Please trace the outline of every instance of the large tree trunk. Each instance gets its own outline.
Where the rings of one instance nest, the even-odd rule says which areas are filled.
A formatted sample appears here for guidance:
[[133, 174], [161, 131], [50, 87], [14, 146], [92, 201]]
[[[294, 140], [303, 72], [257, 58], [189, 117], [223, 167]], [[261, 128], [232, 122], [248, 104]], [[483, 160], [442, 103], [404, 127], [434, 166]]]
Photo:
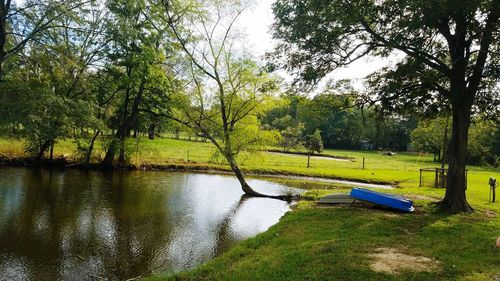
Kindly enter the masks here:
[[6, 50], [5, 46], [7, 42], [7, 17], [13, 1], [0, 1], [0, 82], [3, 81], [3, 65], [6, 58]]
[[[3, 22], [0, 22], [1, 26], [0, 27], [0, 82], [3, 81], [3, 66], [5, 59], [6, 55], [5, 50], [5, 44], [6, 40], [5, 35], [6, 37], [5, 23]], [[0, 17], [2, 16], [0, 13]]]
[[107, 148], [106, 154], [101, 164], [105, 168], [112, 168], [114, 164], [114, 160], [116, 148], [118, 141], [115, 136], [113, 138], [108, 149]]
[[448, 135], [448, 122], [449, 124], [448, 117], [447, 116], [444, 132], [443, 143], [442, 148], [442, 152], [440, 152], [440, 154], [441, 168], [444, 169], [446, 160], [447, 143]]
[[466, 200], [466, 190], [467, 186], [466, 177], [466, 164], [467, 148], [468, 132], [470, 123], [471, 107], [466, 105], [455, 104], [453, 107], [452, 134], [450, 143], [448, 149], [448, 155], [449, 167], [447, 179], [447, 185], [445, 197], [441, 202], [441, 206], [453, 213], [464, 212], [472, 212], [473, 210]]
[[[101, 164], [104, 168], [109, 169], [114, 167], [114, 160], [118, 144], [120, 143], [121, 139], [125, 137], [126, 131], [125, 124], [128, 118], [128, 106], [131, 89], [127, 88], [125, 93], [124, 100], [123, 111], [120, 119], [121, 123], [119, 127], [116, 132], [115, 132], [109, 147], [103, 160]], [[130, 76], [130, 70], [127, 70], [128, 76]]]
[[35, 163], [39, 163], [43, 157], [46, 151], [49, 147], [51, 143], [50, 141], [45, 141], [39, 148], [38, 152], [35, 159]]
[[86, 153], [85, 158], [85, 164], [89, 164], [90, 162], [96, 138], [99, 136], [100, 132], [100, 130], [96, 130], [93, 137], [92, 138], [89, 146]]
[[153, 140], [155, 136], [156, 127], [156, 123], [154, 122], [152, 122], [148, 128], [148, 138], [151, 140]]
[[126, 137], [126, 129], [122, 123], [122, 125], [116, 132], [112, 140], [104, 158], [101, 164], [105, 168], [113, 168], [114, 166], [114, 161], [117, 149], [119, 149], [119, 154], [120, 158], [118, 162], [122, 162], [120, 161], [124, 159], [124, 141]]
[[125, 143], [126, 137], [124, 137], [120, 139], [119, 144], [119, 149], [120, 147], [118, 160], [117, 162], [119, 167], [124, 167], [126, 166], [125, 153]]
[[4, 56], [1, 52], [1, 49], [0, 51], [0, 82], [4, 81], [3, 80], [3, 68]]
[[139, 119], [139, 106], [142, 102], [142, 99], [145, 88], [145, 82], [144, 80], [140, 83], [136, 97], [134, 99], [131, 110], [130, 116], [126, 116], [123, 125], [122, 123], [124, 133], [119, 140], [120, 150], [118, 159], [118, 163], [121, 167], [125, 167], [126, 163], [125, 156], [125, 142], [126, 138], [130, 136], [130, 132], [133, 128], [134, 132], [134, 138], [137, 138], [137, 130]]
[[51, 161], [53, 160], [53, 156], [54, 146], [55, 141], [51, 141], [50, 146], [49, 160]]

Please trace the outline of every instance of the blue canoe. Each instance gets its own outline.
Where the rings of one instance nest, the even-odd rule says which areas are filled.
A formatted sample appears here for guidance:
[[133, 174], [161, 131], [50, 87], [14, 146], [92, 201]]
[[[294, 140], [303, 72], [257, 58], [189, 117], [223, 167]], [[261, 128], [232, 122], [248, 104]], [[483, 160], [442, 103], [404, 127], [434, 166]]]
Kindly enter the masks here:
[[412, 212], [414, 209], [412, 201], [405, 198], [393, 195], [386, 194], [365, 189], [359, 188], [353, 188], [350, 193], [351, 197], [359, 200], [366, 201], [371, 203], [388, 207], [406, 212]]

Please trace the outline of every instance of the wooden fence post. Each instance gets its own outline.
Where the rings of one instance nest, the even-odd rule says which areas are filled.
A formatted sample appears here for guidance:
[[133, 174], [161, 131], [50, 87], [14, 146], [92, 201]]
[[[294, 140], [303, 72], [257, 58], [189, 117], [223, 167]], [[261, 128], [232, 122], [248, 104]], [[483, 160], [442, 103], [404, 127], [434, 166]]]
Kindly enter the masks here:
[[490, 178], [489, 181], [490, 188], [489, 199], [490, 202], [494, 203], [496, 198], [496, 179], [494, 178]]

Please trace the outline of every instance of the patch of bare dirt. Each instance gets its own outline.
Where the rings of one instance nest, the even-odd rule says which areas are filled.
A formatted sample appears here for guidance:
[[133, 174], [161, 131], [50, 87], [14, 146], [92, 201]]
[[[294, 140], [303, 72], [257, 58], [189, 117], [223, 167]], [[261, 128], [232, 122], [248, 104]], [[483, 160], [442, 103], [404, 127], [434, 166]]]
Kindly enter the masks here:
[[370, 265], [373, 271], [394, 274], [399, 274], [404, 271], [428, 272], [439, 271], [441, 268], [439, 262], [427, 257], [407, 254], [398, 249], [381, 247], [383, 248], [377, 248], [374, 253], [368, 255], [373, 259]]
[[409, 197], [410, 199], [417, 200], [426, 200], [436, 202], [440, 199], [429, 196], [421, 195], [411, 194], [406, 197]]
[[[490, 217], [496, 217], [497, 213], [496, 215], [496, 212], [488, 210], [487, 209], [484, 213], [485, 216]], [[499, 278], [500, 280], [500, 276], [499, 274]], [[500, 281], [499, 279], [498, 281]]]

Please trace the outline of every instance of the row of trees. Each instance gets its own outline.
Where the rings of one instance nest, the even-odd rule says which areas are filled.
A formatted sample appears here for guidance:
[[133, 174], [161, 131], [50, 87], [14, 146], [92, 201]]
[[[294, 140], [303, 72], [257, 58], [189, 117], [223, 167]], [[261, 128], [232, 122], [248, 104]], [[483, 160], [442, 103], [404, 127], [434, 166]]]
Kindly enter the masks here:
[[[312, 134], [318, 129], [321, 133], [322, 142], [326, 148], [347, 149], [368, 149], [402, 151], [411, 151], [432, 153], [436, 162], [447, 163], [447, 147], [451, 137], [451, 117], [427, 117], [416, 113], [398, 114], [385, 114], [376, 106], [365, 108], [359, 106], [360, 94], [352, 92], [348, 95], [340, 93], [336, 88], [310, 98], [304, 95], [289, 93], [283, 95], [277, 104], [263, 115], [261, 123], [264, 129], [276, 130], [280, 133], [277, 143], [284, 151], [304, 147], [304, 139]], [[478, 115], [474, 119], [471, 125], [468, 147], [467, 164], [483, 164], [500, 165], [500, 143], [498, 137], [500, 133], [500, 123], [493, 121]]]
[[319, 129], [325, 147], [340, 149], [385, 149], [399, 151], [407, 150], [410, 142], [410, 132], [416, 127], [417, 121], [416, 116], [388, 115], [382, 115], [374, 107], [365, 109], [357, 106], [357, 95], [345, 95], [334, 92], [327, 91], [310, 98], [302, 95], [292, 94], [283, 94], [280, 104], [268, 111], [262, 119], [265, 128], [274, 129], [282, 133], [278, 144], [286, 150], [298, 147], [304, 137], [312, 134]]
[[[482, 120], [476, 117], [471, 125], [468, 142], [467, 163], [470, 164], [493, 165], [497, 167], [500, 165], [500, 123], [487, 120]], [[441, 162], [445, 165], [448, 160], [447, 151], [449, 142], [451, 137], [450, 132], [450, 118], [442, 117], [428, 120], [421, 120], [417, 128], [412, 131], [410, 136], [411, 140], [410, 147], [414, 150], [424, 152], [433, 153], [435, 162]]]
[[161, 112], [168, 110], [167, 98], [179, 88], [180, 82], [168, 67], [176, 53], [165, 29], [157, 28], [158, 19], [151, 16], [150, 9], [159, 8], [147, 5], [146, 1], [108, 1], [101, 6], [90, 1], [28, 1], [18, 8], [13, 4], [8, 8], [7, 37], [4, 48], [14, 50], [22, 43], [23, 48], [3, 62], [3, 81], [0, 85], [2, 92], [2, 123], [10, 128], [13, 134], [20, 133], [27, 138], [27, 151], [39, 161], [48, 150], [51, 158], [54, 144], [65, 136], [74, 138], [85, 162], [89, 162], [96, 138], [106, 129], [114, 131], [102, 164], [109, 166], [114, 165], [115, 155], [121, 165], [125, 160], [125, 138], [129, 136], [131, 131], [141, 129], [145, 126], [155, 126]]

